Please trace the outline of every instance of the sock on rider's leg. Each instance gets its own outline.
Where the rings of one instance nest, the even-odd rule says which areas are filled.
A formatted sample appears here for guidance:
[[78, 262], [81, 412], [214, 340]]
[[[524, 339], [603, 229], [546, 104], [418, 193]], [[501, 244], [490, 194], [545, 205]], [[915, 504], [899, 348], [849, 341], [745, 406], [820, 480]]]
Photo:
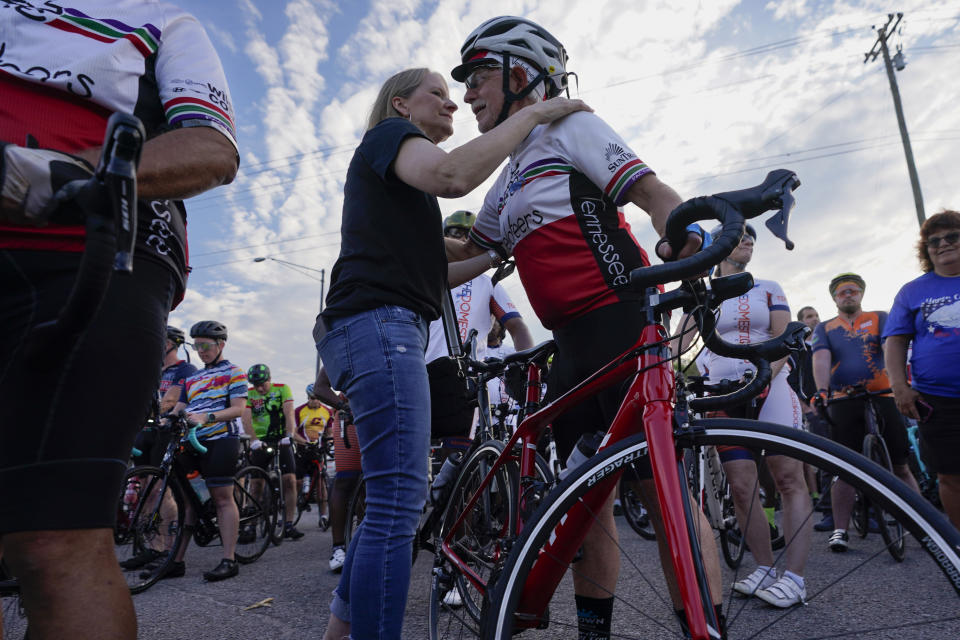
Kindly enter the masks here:
[[592, 598], [575, 594], [578, 620], [579, 640], [609, 640], [613, 604], [615, 598]]

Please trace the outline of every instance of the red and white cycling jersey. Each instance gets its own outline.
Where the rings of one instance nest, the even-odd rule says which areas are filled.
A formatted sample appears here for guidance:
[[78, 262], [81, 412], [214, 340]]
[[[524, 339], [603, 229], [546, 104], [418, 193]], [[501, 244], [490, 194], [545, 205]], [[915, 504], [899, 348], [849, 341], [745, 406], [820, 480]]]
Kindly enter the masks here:
[[553, 123], [536, 127], [509, 157], [509, 162], [486, 197], [470, 235], [474, 242], [489, 249], [499, 245], [512, 254], [531, 304], [545, 328], [553, 329], [584, 313], [621, 300], [616, 286], [628, 283], [630, 270], [650, 263], [634, 237], [619, 207], [626, 202], [630, 185], [652, 171], [604, 121], [590, 112], [577, 112]]
[[[481, 275], [451, 290], [455, 318], [457, 322], [461, 342], [465, 341], [469, 330], [476, 328], [478, 332], [476, 359], [482, 360], [486, 352], [487, 338], [492, 326], [491, 314], [502, 324], [520, 315], [505, 289], [498, 282], [495, 286], [488, 275]], [[429, 342], [426, 350], [425, 361], [429, 363], [438, 358], [449, 355], [441, 319], [431, 322], [429, 329]]]
[[[31, 145], [67, 152], [101, 146], [108, 118], [116, 110], [135, 114], [143, 123], [149, 139], [174, 127], [203, 126], [215, 128], [236, 146], [234, 115], [225, 76], [219, 59], [203, 28], [193, 16], [166, 2], [138, 0], [14, 0], [0, 3], [0, 140], [22, 146]], [[180, 273], [185, 272], [185, 223], [179, 202], [155, 201], [139, 206], [138, 254], [161, 261]], [[81, 251], [84, 243], [84, 228], [78, 225], [51, 224], [41, 229], [0, 224], [0, 248]]]

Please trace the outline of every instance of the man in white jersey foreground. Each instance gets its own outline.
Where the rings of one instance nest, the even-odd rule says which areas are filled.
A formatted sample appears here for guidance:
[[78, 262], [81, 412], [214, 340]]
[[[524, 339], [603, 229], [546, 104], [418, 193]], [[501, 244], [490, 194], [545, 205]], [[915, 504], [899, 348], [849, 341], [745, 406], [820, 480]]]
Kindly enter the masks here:
[[[650, 263], [635, 239], [619, 207], [631, 201], [649, 214], [654, 227], [662, 236], [668, 214], [682, 201], [678, 194], [660, 180], [619, 135], [595, 114], [575, 113], [551, 125], [537, 126], [509, 157], [507, 164], [485, 199], [464, 251], [471, 256], [490, 249], [513, 255], [527, 295], [543, 326], [552, 330], [558, 349], [548, 380], [548, 399], [556, 398], [633, 345], [646, 321], [642, 304], [619, 287], [628, 282], [630, 270]], [[561, 43], [536, 23], [520, 18], [505, 16], [489, 20], [472, 32], [461, 49], [461, 64], [452, 71], [453, 78], [466, 84], [465, 102], [471, 106], [481, 132], [489, 131], [527, 106], [560, 94], [567, 84], [566, 52]], [[620, 560], [611, 497], [584, 542], [582, 558], [573, 577], [581, 638], [608, 638]], [[560, 457], [565, 460], [582, 434], [606, 430], [622, 400], [622, 390], [613, 387], [576, 407], [552, 423]], [[712, 535], [701, 542], [714, 601], [720, 603], [719, 567]], [[696, 252], [702, 244], [702, 230], [694, 227], [678, 257], [665, 242], [658, 245], [661, 258], [685, 257]], [[667, 550], [660, 550], [677, 615], [684, 619]], [[656, 520], [660, 514], [648, 468], [644, 500]], [[710, 531], [704, 521], [699, 530]]]
[[[19, 577], [32, 640], [55, 638], [111, 640], [137, 637], [134, 606], [115, 555], [113, 535], [117, 501], [135, 434], [141, 427], [159, 380], [167, 313], [183, 296], [187, 274], [185, 213], [180, 201], [232, 180], [239, 165], [233, 111], [224, 71], [209, 39], [197, 19], [169, 3], [134, 0], [31, 0], [0, 4], [0, 373], [0, 403], [5, 409], [0, 432], [0, 541], [8, 566]], [[133, 275], [111, 277], [104, 299], [82, 334], [48, 358], [30, 358], [27, 349], [34, 327], [56, 321], [69, 297], [87, 240], [80, 206], [60, 199], [69, 184], [88, 179], [99, 160], [108, 119], [116, 112], [133, 113], [144, 125], [146, 137], [137, 173], [137, 233]], [[91, 381], [109, 381], [108, 411], [88, 411]]]

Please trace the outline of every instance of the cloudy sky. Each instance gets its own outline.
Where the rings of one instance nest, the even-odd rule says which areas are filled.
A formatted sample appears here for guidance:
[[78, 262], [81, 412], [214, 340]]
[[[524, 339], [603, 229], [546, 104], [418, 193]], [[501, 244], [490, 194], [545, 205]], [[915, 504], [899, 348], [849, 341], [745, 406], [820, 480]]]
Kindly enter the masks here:
[[[642, 159], [685, 198], [754, 185], [772, 169], [786, 166], [802, 179], [790, 232], [797, 248], [790, 252], [764, 230], [749, 271], [782, 284], [793, 308], [814, 304], [825, 318], [836, 314], [825, 285], [838, 272], [857, 271], [867, 279], [866, 308], [888, 309], [899, 286], [920, 273], [913, 253], [918, 224], [888, 81], [881, 59], [863, 64], [891, 5], [881, 2], [682, 0], [577, 0], [447, 1], [209, 0], [189, 7], [206, 27], [221, 56], [230, 85], [241, 146], [241, 169], [234, 183], [188, 201], [192, 273], [186, 298], [170, 319], [185, 328], [199, 319], [219, 318], [230, 328], [228, 357], [242, 367], [264, 361], [274, 370], [274, 380], [290, 383], [299, 402], [313, 374], [315, 353], [310, 334], [320, 301], [321, 269], [328, 273], [338, 254], [343, 180], [381, 81], [404, 67], [427, 66], [449, 74], [465, 36], [482, 21], [499, 14], [522, 15], [541, 23], [566, 45], [582, 97], [627, 140]], [[901, 45], [908, 64], [897, 76], [928, 217], [945, 207], [960, 208], [960, 182], [952, 172], [960, 165], [960, 83], [960, 1], [916, 0], [889, 41], [892, 52]], [[451, 81], [451, 97], [463, 107], [455, 115], [456, 134], [442, 146], [452, 148], [478, 135], [471, 113], [462, 103], [463, 87]], [[532, 314], [517, 277], [504, 282], [538, 339], [550, 337]], [[639, 240], [649, 250], [657, 240], [644, 212], [628, 204], [627, 215]], [[480, 206], [484, 187], [464, 198], [440, 202], [444, 212]]]

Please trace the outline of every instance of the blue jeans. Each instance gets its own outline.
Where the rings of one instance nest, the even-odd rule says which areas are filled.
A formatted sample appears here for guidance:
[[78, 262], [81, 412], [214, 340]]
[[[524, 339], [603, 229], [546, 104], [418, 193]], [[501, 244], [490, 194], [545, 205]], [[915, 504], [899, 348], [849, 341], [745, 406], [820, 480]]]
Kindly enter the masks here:
[[429, 388], [424, 357], [428, 334], [426, 321], [414, 312], [400, 306], [386, 306], [347, 317], [339, 317], [327, 322], [328, 332], [317, 345], [333, 387], [347, 394], [355, 419], [365, 481], [367, 505], [364, 519], [351, 540], [339, 584], [330, 607], [336, 617], [351, 623], [351, 637], [356, 640], [400, 638], [410, 578], [412, 542], [427, 495], [430, 411]]

